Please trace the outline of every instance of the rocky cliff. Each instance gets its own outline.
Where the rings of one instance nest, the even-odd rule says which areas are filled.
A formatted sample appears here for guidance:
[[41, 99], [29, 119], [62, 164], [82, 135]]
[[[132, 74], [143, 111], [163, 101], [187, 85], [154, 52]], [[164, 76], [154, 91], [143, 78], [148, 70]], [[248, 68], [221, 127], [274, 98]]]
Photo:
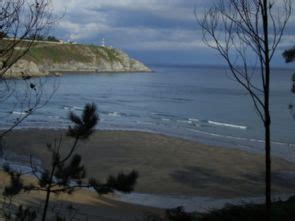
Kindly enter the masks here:
[[88, 45], [57, 44], [38, 44], [31, 48], [29, 52], [8, 71], [5, 76], [8, 77], [35, 76], [46, 76], [52, 74], [61, 74], [64, 72], [148, 72], [152, 71], [142, 63], [136, 60], [132, 59], [125, 53], [118, 49], [108, 47], [104, 47]]

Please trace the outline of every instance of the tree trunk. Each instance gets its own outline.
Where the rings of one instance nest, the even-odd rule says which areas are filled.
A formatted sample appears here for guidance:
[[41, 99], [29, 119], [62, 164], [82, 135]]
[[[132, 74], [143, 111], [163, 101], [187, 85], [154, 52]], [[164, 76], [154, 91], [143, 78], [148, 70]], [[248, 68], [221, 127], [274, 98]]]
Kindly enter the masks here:
[[51, 186], [50, 185], [47, 189], [46, 198], [44, 207], [42, 217], [42, 221], [45, 221], [46, 220], [46, 216], [49, 203], [50, 195], [51, 191], [50, 193]]
[[45, 221], [46, 220], [46, 216], [49, 203], [50, 196], [51, 192], [51, 189], [53, 181], [54, 174], [56, 166], [56, 163], [53, 163], [53, 165], [50, 175], [48, 186], [46, 190], [46, 196], [43, 212], [42, 217], [42, 221]]
[[269, 221], [271, 220], [271, 152], [270, 133], [270, 121], [268, 120], [266, 120], [265, 125], [265, 182], [266, 186], [265, 190], [266, 210], [266, 220]]
[[265, 60], [264, 64], [265, 68], [264, 97], [264, 114], [265, 120], [264, 118], [265, 140], [265, 194], [266, 216], [266, 221], [271, 221], [271, 152], [270, 127], [271, 123], [270, 112], [270, 106], [269, 102], [270, 98], [270, 56], [269, 46], [268, 25], [268, 16], [269, 4], [268, 0], [263, 0], [262, 15], [263, 22], [264, 42], [264, 56]]

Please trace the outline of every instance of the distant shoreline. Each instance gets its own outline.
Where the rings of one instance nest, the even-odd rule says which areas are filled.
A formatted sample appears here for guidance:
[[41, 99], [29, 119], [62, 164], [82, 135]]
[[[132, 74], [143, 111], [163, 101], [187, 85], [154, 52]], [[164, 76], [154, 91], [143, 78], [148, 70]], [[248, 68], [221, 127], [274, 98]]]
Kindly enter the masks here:
[[111, 73], [112, 75], [112, 73], [117, 74], [118, 72], [118, 74], [122, 73], [123, 74], [130, 73], [134, 74], [132, 73], [154, 73], [156, 72], [152, 70], [150, 71], [94, 71], [82, 70], [78, 70], [76, 71], [49, 71], [49, 75], [53, 76], [57, 73], [61, 73], [62, 75], [65, 74], [85, 74], [83, 73], [88, 74], [86, 73], [93, 74], [101, 74], [105, 73], [107, 74]]
[[[211, 64], [185, 63], [175, 63], [177, 62], [170, 63], [166, 63], [146, 62], [145, 64], [149, 66], [150, 67], [178, 67], [189, 68], [193, 67], [200, 68], [207, 68], [209, 67], [215, 69], [225, 69], [229, 70], [229, 67], [225, 64]], [[293, 74], [295, 66], [294, 62], [289, 64], [285, 64], [284, 66], [272, 66], [271, 69], [278, 70], [290, 70]], [[248, 68], [253, 68], [252, 66]]]

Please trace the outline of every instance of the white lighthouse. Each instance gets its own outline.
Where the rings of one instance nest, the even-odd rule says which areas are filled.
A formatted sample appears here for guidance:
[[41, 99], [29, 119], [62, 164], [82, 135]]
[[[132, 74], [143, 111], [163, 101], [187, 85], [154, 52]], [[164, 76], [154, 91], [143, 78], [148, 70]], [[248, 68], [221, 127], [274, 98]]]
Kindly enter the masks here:
[[105, 40], [106, 39], [102, 38], [102, 42], [101, 46], [104, 47], [105, 47]]

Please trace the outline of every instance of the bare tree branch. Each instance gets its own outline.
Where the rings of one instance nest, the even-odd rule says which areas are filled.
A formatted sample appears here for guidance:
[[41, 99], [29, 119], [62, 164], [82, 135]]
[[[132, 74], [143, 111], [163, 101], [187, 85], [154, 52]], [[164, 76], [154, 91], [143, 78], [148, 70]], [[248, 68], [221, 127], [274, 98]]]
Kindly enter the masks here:
[[[267, 220], [270, 220], [271, 202], [271, 143], [270, 126], [271, 122], [270, 109], [270, 63], [281, 39], [291, 14], [291, 0], [276, 1], [272, 0], [216, 0], [217, 2], [204, 14], [203, 19], [198, 21], [203, 31], [203, 41], [210, 47], [218, 51], [220, 55], [224, 58], [234, 78], [242, 87], [248, 91], [259, 117], [262, 121], [264, 127], [265, 137], [265, 184], [266, 208]], [[252, 78], [253, 74], [260, 74], [260, 82], [254, 81]]]

